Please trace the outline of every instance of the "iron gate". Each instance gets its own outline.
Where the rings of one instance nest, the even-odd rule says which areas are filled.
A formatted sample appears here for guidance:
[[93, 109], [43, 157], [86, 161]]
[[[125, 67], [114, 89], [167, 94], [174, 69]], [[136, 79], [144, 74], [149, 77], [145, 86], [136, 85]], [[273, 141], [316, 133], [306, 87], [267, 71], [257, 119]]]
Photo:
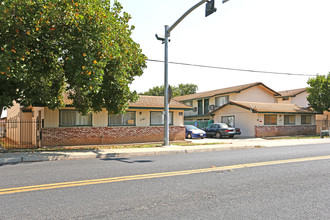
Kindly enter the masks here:
[[41, 124], [40, 120], [22, 119], [11, 119], [7, 120], [0, 120], [0, 144], [1, 148], [6, 149], [31, 149], [38, 148], [41, 144]]

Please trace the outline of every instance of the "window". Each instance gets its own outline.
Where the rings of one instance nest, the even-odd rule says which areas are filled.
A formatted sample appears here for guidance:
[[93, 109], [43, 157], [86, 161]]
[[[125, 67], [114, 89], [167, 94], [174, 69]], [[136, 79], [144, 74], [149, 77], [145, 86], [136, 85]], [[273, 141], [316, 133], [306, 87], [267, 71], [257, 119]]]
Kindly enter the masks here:
[[284, 97], [283, 96], [282, 101], [288, 101], [289, 99], [289, 97]]
[[110, 114], [108, 118], [109, 121], [108, 122], [109, 126], [135, 126], [136, 124], [136, 112], [134, 111], [127, 111], [126, 114], [117, 114], [119, 115], [114, 114]]
[[[193, 107], [193, 101], [186, 101], [182, 103], [184, 103], [184, 104], [189, 106], [192, 107]], [[192, 111], [192, 109], [185, 109], [184, 111], [188, 112], [186, 111]]]
[[209, 112], [209, 99], [204, 99], [204, 114], [210, 113]]
[[235, 127], [235, 116], [222, 116], [221, 118], [221, 122], [226, 124], [230, 127]]
[[295, 115], [284, 115], [284, 124], [287, 125], [295, 125]]
[[212, 124], [207, 127], [210, 128], [215, 129], [219, 127], [219, 125], [217, 124]]
[[[152, 111], [151, 113], [150, 111], [150, 124], [153, 125], [163, 125], [164, 123], [164, 116], [166, 116], [162, 113], [164, 112], [157, 111], [156, 113], [156, 111]], [[173, 125], [173, 112], [169, 112], [169, 124], [172, 125]]]
[[301, 115], [301, 124], [311, 124], [311, 115]]
[[198, 115], [202, 115], [203, 113], [203, 100], [198, 100]]
[[229, 99], [229, 96], [219, 96], [221, 97], [216, 97], [215, 99], [215, 103], [216, 107], [222, 106], [223, 105], [227, 103], [228, 103]]
[[184, 103], [184, 104], [189, 106], [192, 107], [193, 105], [193, 101], [186, 101], [182, 103]]
[[84, 116], [77, 111], [75, 110], [60, 110], [60, 123], [59, 125], [63, 127], [76, 126], [92, 126], [92, 115], [90, 112], [88, 115]]
[[277, 115], [265, 115], [264, 118], [264, 124], [267, 125], [277, 125]]

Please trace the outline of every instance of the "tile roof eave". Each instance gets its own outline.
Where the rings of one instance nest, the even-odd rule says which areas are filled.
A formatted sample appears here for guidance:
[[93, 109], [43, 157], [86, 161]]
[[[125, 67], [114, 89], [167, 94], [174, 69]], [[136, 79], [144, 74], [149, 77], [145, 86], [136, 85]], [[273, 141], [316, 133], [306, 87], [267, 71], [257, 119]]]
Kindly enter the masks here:
[[[257, 83], [252, 84], [246, 87], [240, 89], [224, 92], [219, 93], [215, 93], [205, 96], [201, 96], [196, 98], [180, 99], [180, 97], [178, 101], [188, 101], [200, 99], [211, 98], [220, 95], [224, 95], [234, 93], [238, 93], [247, 89], [257, 86], [262, 86], [273, 93], [274, 93], [274, 96], [278, 96], [281, 95], [281, 94], [275, 91], [267, 86], [261, 82], [257, 82]], [[193, 94], [190, 95], [192, 95], [199, 94], [197, 93]], [[201, 93], [207, 93], [208, 91], [204, 92]], [[187, 96], [189, 96], [188, 94]]]
[[294, 112], [278, 111], [258, 111], [257, 113], [265, 114], [266, 113], [286, 114], [319, 114], [321, 113], [314, 112], [310, 111], [312, 112]]
[[231, 101], [219, 107], [208, 113], [208, 115], [214, 114], [216, 112], [225, 107], [229, 105], [234, 105], [243, 108], [247, 110], [249, 110], [253, 113], [270, 113], [287, 114], [322, 114], [317, 112], [316, 112], [312, 110], [305, 110], [305, 109], [301, 111], [284, 111], [268, 110], [270, 111], [260, 110], [260, 111], [256, 109], [250, 107], [239, 103], [233, 102], [235, 101]]
[[237, 93], [253, 87], [255, 86], [259, 86], [260, 85], [264, 87], [270, 91], [274, 93], [274, 96], [279, 95], [280, 95], [279, 93], [272, 89], [267, 86], [261, 82], [258, 82], [260, 83], [256, 83], [255, 85], [252, 85], [248, 87], [235, 91]]
[[[151, 109], [160, 110], [164, 110], [164, 107], [150, 107], [134, 106], [129, 106], [128, 109]], [[170, 110], [184, 110], [193, 109], [191, 108], [187, 108], [173, 107], [169, 107]]]
[[[300, 90], [302, 91], [298, 91], [298, 92], [287, 95], [282, 95], [280, 91], [279, 94], [279, 95], [274, 97], [278, 98], [293, 97], [294, 97], [302, 93], [308, 91], [306, 90], [308, 89], [304, 88], [302, 89]], [[286, 90], [289, 91], [291, 90]], [[282, 92], [284, 92], [283, 90]]]

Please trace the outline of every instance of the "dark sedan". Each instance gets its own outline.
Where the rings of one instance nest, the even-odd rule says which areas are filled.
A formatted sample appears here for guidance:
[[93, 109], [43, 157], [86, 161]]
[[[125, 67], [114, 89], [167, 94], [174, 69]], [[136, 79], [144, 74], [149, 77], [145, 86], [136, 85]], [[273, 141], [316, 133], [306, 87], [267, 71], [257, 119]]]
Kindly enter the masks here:
[[211, 124], [206, 128], [203, 130], [206, 132], [206, 136], [209, 137], [217, 137], [215, 138], [227, 137], [231, 138], [235, 136], [233, 135], [240, 135], [241, 133], [240, 129], [238, 128], [234, 128], [230, 127], [225, 123], [215, 123]]

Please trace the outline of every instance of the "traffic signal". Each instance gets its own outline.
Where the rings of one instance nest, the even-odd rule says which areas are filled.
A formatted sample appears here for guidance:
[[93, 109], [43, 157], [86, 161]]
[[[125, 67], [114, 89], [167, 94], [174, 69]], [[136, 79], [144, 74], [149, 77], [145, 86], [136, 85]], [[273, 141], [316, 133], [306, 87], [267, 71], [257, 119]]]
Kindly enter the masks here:
[[213, 6], [215, 5], [214, 0], [209, 0], [206, 4], [206, 8], [205, 17], [206, 17], [215, 12], [216, 12], [217, 9]]

